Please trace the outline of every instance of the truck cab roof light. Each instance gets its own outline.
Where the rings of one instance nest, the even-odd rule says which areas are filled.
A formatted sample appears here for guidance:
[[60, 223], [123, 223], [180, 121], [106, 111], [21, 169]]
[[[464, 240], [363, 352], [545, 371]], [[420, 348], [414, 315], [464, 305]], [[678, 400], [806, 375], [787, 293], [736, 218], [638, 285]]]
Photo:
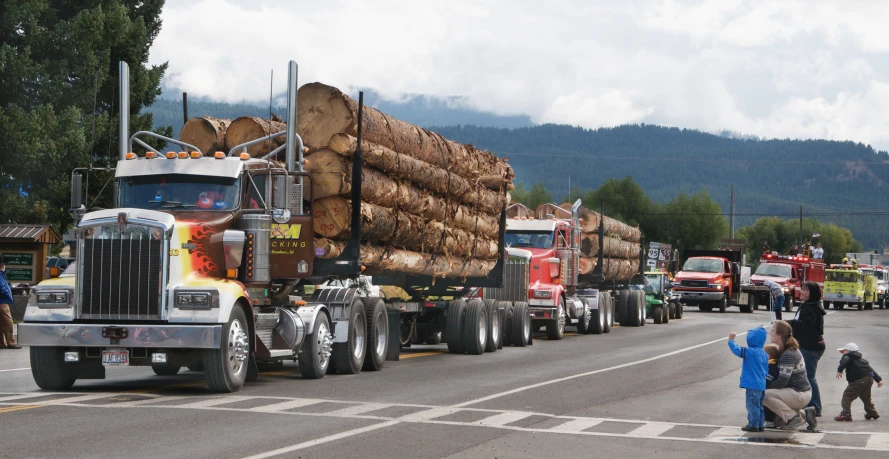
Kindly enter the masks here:
[[247, 160], [251, 159], [250, 153], [244, 152], [239, 155], [241, 160]]
[[178, 152], [178, 158], [181, 159], [187, 159], [188, 157], [188, 156], [187, 152], [183, 152], [185, 151], [181, 152]]
[[225, 157], [225, 153], [220, 151], [218, 151], [214, 153], [214, 158], [217, 159], [224, 159]]
[[168, 151], [165, 155], [167, 159], [175, 159], [176, 157], [176, 153], [172, 151]]
[[136, 154], [132, 152], [127, 152], [129, 153], [126, 153], [125, 157], [127, 160], [131, 160], [136, 158]]
[[191, 151], [190, 153], [190, 157], [193, 159], [197, 159], [202, 157], [202, 155], [200, 152], [196, 151]]
[[149, 152], [146, 152], [145, 157], [147, 159], [153, 159], [156, 157], [156, 153], [151, 151], [147, 151]]

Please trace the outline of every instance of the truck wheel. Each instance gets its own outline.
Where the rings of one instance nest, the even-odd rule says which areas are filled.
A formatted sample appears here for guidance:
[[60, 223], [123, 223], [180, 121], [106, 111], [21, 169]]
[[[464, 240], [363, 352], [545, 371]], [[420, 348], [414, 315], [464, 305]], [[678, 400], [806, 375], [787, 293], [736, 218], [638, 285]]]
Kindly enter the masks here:
[[326, 314], [320, 312], [314, 322], [314, 332], [307, 336], [298, 354], [298, 365], [300, 373], [304, 379], [318, 379], [323, 378], [326, 373], [331, 362], [332, 344], [332, 336], [330, 332], [329, 320]]
[[333, 343], [332, 359], [338, 374], [356, 374], [360, 373], [365, 357], [367, 334], [367, 318], [362, 300], [356, 297], [351, 304], [347, 331], [348, 335], [346, 343]]
[[604, 299], [604, 304], [603, 313], [606, 315], [604, 333], [609, 333], [614, 326], [615, 321], [614, 306], [614, 301], [610, 294], [606, 294], [603, 296], [600, 291], [600, 303], [601, 305]]
[[424, 340], [425, 344], [430, 345], [437, 345], [441, 343], [442, 339], [442, 331], [435, 331], [427, 330], [424, 334]]
[[677, 319], [682, 319], [684, 315], [684, 307], [682, 303], [680, 302], [675, 302], [674, 305], [675, 305], [676, 315]]
[[531, 324], [532, 320], [530, 316], [529, 305], [525, 302], [516, 302], [514, 308], [512, 326], [512, 341], [514, 346], [519, 347], [524, 347], [532, 343], [533, 339], [531, 331]]
[[30, 363], [32, 374], [36, 384], [42, 389], [47, 390], [66, 390], [73, 386], [77, 378], [80, 363], [64, 363], [64, 348], [58, 347], [37, 347], [31, 346], [29, 351], [30, 353]]
[[880, 301], [880, 305], [879, 307], [881, 310], [886, 308], [886, 299], [885, 297]]
[[746, 307], [743, 312], [750, 313], [751, 313], [757, 309], [757, 301], [754, 294], [748, 294], [748, 303]]
[[170, 376], [177, 375], [182, 367], [162, 364], [158, 365], [152, 365], [152, 369], [156, 375], [161, 376]]
[[724, 292], [723, 299], [718, 301], [717, 303], [718, 307], [720, 313], [725, 313], [727, 308], [728, 298], [728, 292]]
[[663, 318], [664, 314], [664, 310], [662, 306], [654, 306], [651, 311], [651, 314], [653, 317], [654, 324], [660, 324], [664, 323]]
[[637, 296], [634, 291], [620, 291], [626, 294], [627, 310], [625, 314], [626, 318], [621, 324], [623, 327], [626, 323], [626, 326], [637, 327], [641, 326], [644, 321], [644, 309], [640, 307]]
[[588, 333], [595, 334], [600, 334], [605, 331], [607, 319], [607, 314], [604, 309], [605, 305], [603, 300], [600, 296], [597, 309], [589, 309], [588, 311], [589, 319]]
[[784, 310], [786, 312], [792, 312], [792, 310], [794, 306], [794, 300], [792, 297], [788, 298], [788, 295], [785, 295], [785, 299]]
[[481, 355], [485, 350], [487, 342], [488, 333], [486, 307], [483, 301], [479, 299], [473, 299], [468, 302], [464, 330], [464, 335], [465, 339], [464, 344], [467, 353], [474, 355]]
[[507, 319], [507, 311], [511, 310], [512, 304], [506, 301], [500, 301], [497, 305], [498, 314], [500, 317], [501, 322], [500, 327], [500, 338], [498, 348], [499, 349], [509, 345], [508, 341], [511, 332], [510, 331]]
[[557, 309], [557, 317], [547, 321], [546, 327], [547, 337], [548, 340], [561, 340], [564, 335], [565, 323], [566, 319], [565, 312], [565, 303], [564, 298], [562, 298]]
[[614, 307], [615, 320], [622, 326], [629, 326], [629, 317], [630, 313], [629, 308], [629, 292], [625, 290], [620, 290], [616, 292], [616, 296], [611, 303]]
[[592, 324], [594, 320], [598, 320], [592, 309], [590, 307], [587, 300], [584, 298], [580, 299], [584, 306], [582, 315], [577, 320], [576, 326], [578, 334], [586, 334], [591, 333]]
[[664, 303], [663, 306], [664, 310], [663, 315], [663, 322], [664, 324], [669, 323], [670, 319], [671, 319], [670, 314], [670, 310], [671, 308], [669, 303]]
[[637, 298], [638, 311], [639, 321], [639, 326], [646, 326], [646, 304], [645, 295], [643, 291], [634, 291]]
[[465, 349], [462, 337], [463, 337], [464, 318], [467, 305], [465, 300], [460, 299], [450, 301], [447, 313], [447, 327], [446, 331], [448, 351], [451, 353], [462, 354]]
[[366, 371], [378, 371], [382, 369], [388, 351], [389, 329], [388, 318], [385, 305], [382, 299], [378, 297], [368, 297], [363, 299], [363, 304], [367, 320], [367, 345], [362, 369]]
[[497, 306], [498, 302], [496, 300], [486, 299], [484, 301], [487, 321], [487, 339], [485, 348], [485, 352], [495, 352], [501, 346], [502, 330], [502, 326]]
[[862, 312], [864, 304], [863, 302], [858, 302], [857, 305], [857, 310]]
[[200, 372], [204, 372], [202, 360], [194, 363], [187, 366], [187, 369], [191, 371]]
[[209, 349], [203, 351], [203, 364], [208, 385], [211, 391], [228, 393], [239, 391], [246, 380], [249, 357], [251, 353], [249, 337], [248, 323], [243, 309], [236, 305], [232, 310], [230, 319], [222, 330], [221, 349]]

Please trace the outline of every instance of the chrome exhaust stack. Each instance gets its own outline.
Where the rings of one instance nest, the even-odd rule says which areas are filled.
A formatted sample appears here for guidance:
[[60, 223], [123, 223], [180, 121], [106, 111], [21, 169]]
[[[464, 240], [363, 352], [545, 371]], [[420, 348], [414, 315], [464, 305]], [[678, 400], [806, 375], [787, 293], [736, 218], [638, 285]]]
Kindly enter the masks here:
[[129, 69], [128, 64], [124, 61], [120, 61], [119, 66], [120, 90], [120, 121], [119, 128], [120, 132], [119, 141], [119, 160], [125, 160], [128, 151], [129, 129], [129, 121], [130, 103], [129, 98], [130, 94], [129, 79]]

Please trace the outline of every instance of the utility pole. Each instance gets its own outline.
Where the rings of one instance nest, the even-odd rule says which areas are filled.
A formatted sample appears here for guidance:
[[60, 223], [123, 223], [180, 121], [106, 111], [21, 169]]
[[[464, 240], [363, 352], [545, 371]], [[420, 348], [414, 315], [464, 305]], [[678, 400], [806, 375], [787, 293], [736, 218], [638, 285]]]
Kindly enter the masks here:
[[730, 230], [729, 239], [734, 239], [734, 186], [732, 183], [731, 187], [730, 208]]
[[803, 208], [801, 205], [800, 208], [799, 229], [799, 246], [801, 247], [803, 243], [802, 238], [803, 238], [802, 233], [803, 235], [802, 225], [803, 227]]
[[570, 173], [568, 176], [568, 202], [571, 203], [571, 186]]
[[187, 92], [183, 92], [183, 117], [184, 123], [187, 123], [188, 119], [188, 105]]

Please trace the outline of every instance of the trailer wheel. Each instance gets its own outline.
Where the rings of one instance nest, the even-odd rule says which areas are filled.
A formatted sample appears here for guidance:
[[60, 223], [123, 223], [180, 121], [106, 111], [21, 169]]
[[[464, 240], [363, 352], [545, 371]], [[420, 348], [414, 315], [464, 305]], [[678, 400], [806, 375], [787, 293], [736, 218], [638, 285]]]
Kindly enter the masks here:
[[498, 348], [499, 349], [509, 345], [508, 340], [511, 332], [510, 331], [507, 319], [507, 311], [512, 309], [511, 303], [504, 301], [497, 302], [497, 312], [500, 317], [500, 338]]
[[605, 315], [605, 326], [602, 333], [610, 333], [610, 332], [614, 325], [614, 308], [613, 299], [607, 292], [603, 295], [600, 291], [600, 307]]
[[251, 353], [246, 316], [243, 309], [237, 306], [232, 309], [230, 320], [223, 328], [221, 348], [204, 350], [203, 355], [203, 364], [209, 388], [214, 392], [236, 392], [240, 390], [246, 380], [249, 357]]
[[514, 344], [512, 339], [513, 331], [514, 312], [515, 308], [512, 303], [503, 301], [501, 304], [504, 309], [503, 315], [502, 332], [503, 336], [502, 343], [505, 346], [509, 346]]
[[355, 298], [351, 304], [347, 331], [348, 335], [346, 343], [333, 343], [332, 359], [338, 374], [356, 374], [360, 373], [365, 358], [366, 350], [367, 330], [368, 328], [364, 305], [361, 298]]
[[501, 347], [502, 327], [500, 316], [497, 306], [498, 302], [492, 299], [486, 299], [484, 300], [487, 323], [487, 337], [485, 349], [485, 352], [496, 352], [497, 349]]
[[616, 297], [612, 303], [612, 305], [617, 307], [614, 308], [615, 318], [621, 326], [629, 326], [630, 322], [629, 320], [630, 316], [629, 303], [629, 292], [625, 290], [618, 290], [616, 293]]
[[661, 306], [654, 306], [651, 313], [653, 317], [654, 324], [660, 324], [664, 323], [663, 316], [664, 318], [664, 308]]
[[589, 324], [587, 329], [588, 333], [595, 334], [600, 334], [605, 331], [607, 322], [607, 312], [604, 308], [607, 306], [603, 300], [603, 296], [600, 296], [597, 309], [588, 309], [589, 318], [588, 320]]
[[58, 347], [39, 347], [31, 346], [29, 350], [30, 354], [30, 363], [32, 374], [36, 384], [42, 389], [47, 390], [66, 390], [73, 386], [77, 378], [80, 363], [64, 363], [64, 348]]
[[447, 327], [446, 332], [448, 351], [451, 353], [462, 354], [465, 350], [463, 339], [464, 318], [467, 305], [465, 300], [461, 299], [457, 299], [450, 302], [447, 312]]
[[332, 336], [327, 315], [323, 313], [319, 313], [314, 324], [314, 331], [306, 337], [305, 341], [301, 347], [298, 356], [298, 365], [300, 373], [304, 379], [322, 379], [327, 372], [331, 362], [332, 344]]
[[530, 316], [529, 304], [525, 302], [516, 302], [514, 308], [512, 326], [512, 337], [513, 345], [517, 347], [524, 347], [533, 343], [533, 339], [531, 331], [531, 324], [532, 320]]
[[170, 376], [177, 375], [182, 367], [178, 366], [175, 366], [163, 364], [158, 364], [156, 365], [152, 365], [152, 369], [155, 374], [159, 376]]
[[639, 326], [645, 326], [647, 322], [646, 319], [646, 306], [645, 293], [642, 291], [634, 291], [637, 298], [638, 312], [639, 322]]
[[[637, 327], [641, 326], [644, 321], [644, 309], [640, 305], [635, 291], [621, 291], [626, 293], [627, 310], [625, 322], [627, 326]], [[623, 327], [624, 323], [621, 324]]]
[[377, 297], [367, 297], [362, 300], [367, 320], [367, 343], [363, 366], [362, 370], [369, 371], [378, 371], [382, 369], [388, 351], [389, 327], [385, 304], [381, 298]]
[[557, 311], [557, 317], [547, 321], [546, 327], [547, 337], [548, 340], [561, 340], [564, 335], [565, 324], [566, 320], [565, 303], [565, 299], [561, 297]]
[[204, 370], [202, 361], [198, 361], [187, 366], [187, 369], [191, 371], [199, 372], [203, 372]]
[[593, 311], [590, 307], [586, 298], [581, 298], [581, 301], [584, 306], [582, 315], [577, 320], [576, 326], [578, 334], [587, 334], [592, 332], [593, 320], [597, 320], [594, 316]]
[[466, 352], [472, 355], [480, 355], [484, 352], [486, 347], [488, 334], [486, 306], [482, 300], [478, 299], [473, 299], [468, 302], [465, 319], [464, 329], [464, 345]]

